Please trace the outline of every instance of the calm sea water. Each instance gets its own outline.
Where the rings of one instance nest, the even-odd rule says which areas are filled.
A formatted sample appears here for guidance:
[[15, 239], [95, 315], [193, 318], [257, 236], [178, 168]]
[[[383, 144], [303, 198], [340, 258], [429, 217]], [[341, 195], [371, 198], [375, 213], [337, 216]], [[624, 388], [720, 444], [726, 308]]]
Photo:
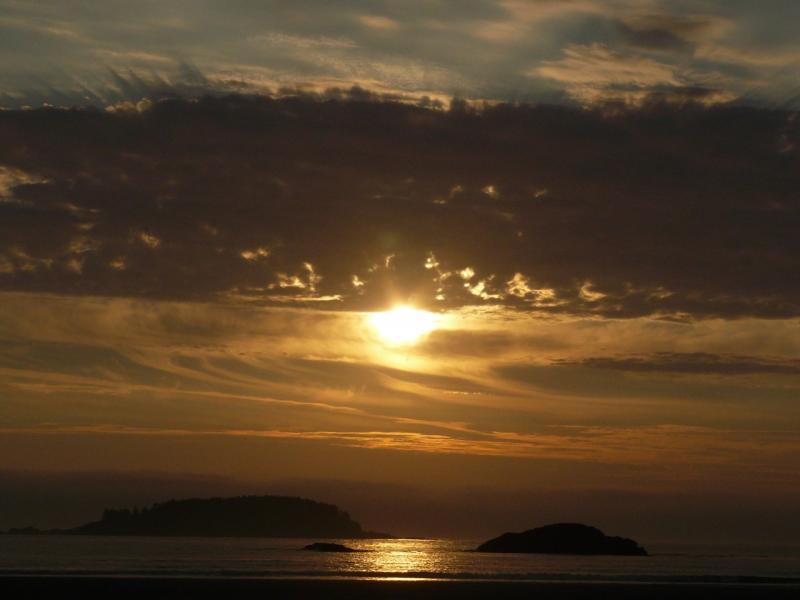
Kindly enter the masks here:
[[588, 581], [769, 582], [800, 581], [800, 547], [763, 548], [723, 546], [651, 546], [651, 557], [595, 557], [475, 553], [467, 550], [477, 545], [478, 540], [336, 540], [364, 552], [340, 554], [306, 552], [298, 549], [314, 540], [207, 538], [48, 536], [0, 536], [0, 574], [90, 574], [140, 576], [292, 577], [470, 579], [554, 581]]

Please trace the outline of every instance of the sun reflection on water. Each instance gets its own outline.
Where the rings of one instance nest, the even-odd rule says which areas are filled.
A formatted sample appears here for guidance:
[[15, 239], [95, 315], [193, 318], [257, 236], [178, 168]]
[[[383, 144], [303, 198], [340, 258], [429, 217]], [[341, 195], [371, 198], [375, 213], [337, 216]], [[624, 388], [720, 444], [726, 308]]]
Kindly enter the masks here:
[[[413, 540], [395, 539], [393, 540], [368, 540], [358, 545], [360, 550], [365, 551], [347, 555], [352, 561], [351, 566], [354, 570], [364, 573], [371, 573], [382, 579], [390, 579], [396, 576], [405, 580], [410, 579], [409, 575], [420, 574], [422, 580], [427, 575], [447, 570], [443, 560], [444, 554], [427, 540]], [[380, 574], [387, 574], [383, 578]]]

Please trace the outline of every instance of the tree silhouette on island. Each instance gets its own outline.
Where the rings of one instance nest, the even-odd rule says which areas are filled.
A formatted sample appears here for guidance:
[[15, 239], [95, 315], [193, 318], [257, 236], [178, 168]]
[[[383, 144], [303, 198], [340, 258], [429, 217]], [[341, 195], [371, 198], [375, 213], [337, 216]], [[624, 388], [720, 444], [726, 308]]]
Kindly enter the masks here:
[[270, 496], [243, 496], [227, 498], [172, 500], [142, 509], [105, 509], [101, 520], [62, 532], [67, 534], [86, 535], [179, 536], [232, 537], [325, 538], [390, 538], [389, 534], [367, 531], [346, 512], [334, 505], [296, 497]]

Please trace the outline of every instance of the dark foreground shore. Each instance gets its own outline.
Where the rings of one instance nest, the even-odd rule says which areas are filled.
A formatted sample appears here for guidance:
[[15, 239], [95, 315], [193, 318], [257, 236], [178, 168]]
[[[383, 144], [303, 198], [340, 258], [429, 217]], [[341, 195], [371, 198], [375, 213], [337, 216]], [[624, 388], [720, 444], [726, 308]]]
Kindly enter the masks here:
[[649, 600], [702, 598], [707, 599], [721, 598], [728, 599], [800, 598], [800, 585], [695, 584], [585, 583], [462, 581], [383, 581], [373, 580], [162, 578], [31, 576], [0, 576], [0, 595], [6, 598], [43, 597], [58, 598], [110, 598], [114, 600], [137, 598], [152, 600], [163, 598], [220, 598], [227, 600], [238, 598], [252, 598], [359, 599], [363, 598], [410, 599], [474, 599], [479, 598], [557, 600], [598, 598], [620, 600], [645, 598]]

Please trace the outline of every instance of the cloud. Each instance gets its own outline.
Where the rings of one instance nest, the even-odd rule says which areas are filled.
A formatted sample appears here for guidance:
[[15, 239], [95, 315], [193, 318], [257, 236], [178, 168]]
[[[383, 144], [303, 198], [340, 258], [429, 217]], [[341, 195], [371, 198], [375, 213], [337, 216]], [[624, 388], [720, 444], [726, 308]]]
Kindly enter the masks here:
[[547, 0], [536, 2], [528, 2], [524, 0], [503, 0], [499, 3], [503, 8], [513, 19], [525, 22], [535, 22], [555, 20], [576, 15], [585, 15], [602, 14], [610, 9], [600, 2], [589, 0], [575, 0], [557, 1]]
[[626, 44], [648, 50], [675, 52], [687, 52], [695, 49], [698, 44], [709, 43], [713, 40], [723, 39], [735, 31], [737, 24], [729, 18], [716, 14], [674, 14], [652, 12], [638, 14], [620, 15], [617, 25], [619, 33]]
[[356, 47], [355, 41], [345, 38], [334, 38], [325, 36], [315, 37], [308, 37], [295, 35], [291, 35], [278, 32], [271, 32], [252, 37], [248, 40], [253, 43], [258, 44], [266, 44], [272, 46], [287, 46], [301, 50], [318, 49], [331, 49], [352, 48]]
[[[681, 481], [739, 490], [754, 485], [795, 490], [797, 437], [788, 425], [797, 413], [797, 376], [785, 372], [797, 354], [796, 321], [710, 320], [691, 322], [540, 315], [538, 319], [509, 307], [464, 307], [443, 318], [443, 327], [417, 347], [394, 350], [380, 344], [362, 312], [253, 306], [234, 303], [2, 292], [0, 300], [0, 395], [4, 399], [0, 444], [7, 449], [5, 467], [47, 468], [55, 451], [73, 469], [162, 469], [164, 455], [175, 457], [166, 468], [258, 478], [298, 476], [297, 469], [314, 478], [368, 473], [379, 480], [432, 480], [495, 482], [500, 490], [522, 481], [563, 490], [579, 479], [583, 485], [666, 489]], [[749, 347], [752, 357], [724, 355], [733, 346]], [[709, 372], [686, 373], [697, 362]], [[681, 348], [681, 353], [666, 354], [664, 348]], [[723, 371], [745, 376], [722, 377]]]
[[547, 63], [535, 70], [536, 74], [570, 85], [586, 85], [597, 86], [612, 85], [642, 87], [648, 87], [660, 85], [680, 85], [679, 81], [672, 66], [647, 58], [617, 53], [598, 43], [588, 46], [572, 46], [564, 50], [565, 57], [561, 60]]
[[[550, 77], [526, 77], [533, 66], [557, 64], [571, 48], [602, 46], [617, 56], [615, 64], [651, 70], [643, 61], [654, 61], [673, 71], [686, 86], [716, 89], [719, 100], [736, 98], [755, 103], [782, 103], [795, 97], [795, 83], [786, 68], [793, 63], [769, 58], [796, 53], [794, 30], [787, 26], [797, 8], [790, 2], [775, 0], [770, 11], [757, 11], [745, 3], [714, 1], [678, 5], [654, 0], [461, 0], [389, 2], [338, 3], [310, 0], [301, 7], [281, 2], [206, 4], [187, 13], [176, 2], [126, 4], [118, 2], [92, 3], [70, 6], [46, 0], [33, 4], [1, 0], [0, 50], [4, 50], [0, 75], [0, 105], [12, 107], [136, 102], [142, 97], [128, 95], [142, 86], [129, 86], [117, 79], [137, 78], [160, 91], [173, 86], [196, 94], [204, 91], [264, 91], [268, 88], [313, 89], [358, 85], [388, 92], [441, 98], [456, 95], [499, 101], [517, 100], [564, 102], [569, 92], [580, 102], [602, 102], [608, 95], [575, 95], [575, 86]], [[193, 64], [206, 80], [205, 84], [182, 73], [184, 61]], [[698, 74], [714, 74], [715, 82], [696, 82]], [[630, 92], [625, 97], [631, 102], [641, 100]]]
[[577, 363], [558, 363], [562, 364], [574, 364], [593, 368], [646, 373], [665, 373], [711, 375], [786, 375], [795, 376], [800, 375], [800, 361], [772, 359], [772, 360], [754, 357], [731, 355], [718, 355], [707, 353], [668, 353], [664, 352], [642, 357], [615, 358], [611, 357], [592, 357], [584, 359]]
[[[710, 88], [709, 84], [723, 84], [720, 74], [685, 71], [673, 64], [659, 61], [645, 55], [613, 50], [602, 44], [595, 43], [587, 46], [573, 45], [564, 48], [564, 57], [555, 61], [546, 61], [530, 71], [528, 75], [546, 78], [560, 83], [573, 98], [587, 105], [613, 101], [631, 105], [638, 105], [652, 101], [684, 103], [688, 101], [706, 104], [728, 103], [736, 97], [722, 87], [718, 89]], [[673, 47], [681, 42], [678, 38], [661, 30], [649, 30], [637, 31], [622, 25], [624, 36], [636, 45], [647, 46]]]
[[12, 190], [18, 186], [36, 183], [44, 183], [44, 180], [35, 177], [18, 169], [2, 166], [0, 166], [0, 202], [19, 202], [12, 194]]
[[464, 329], [432, 331], [419, 345], [420, 351], [439, 357], [450, 356], [498, 357], [505, 354], [527, 350], [535, 350], [539, 352], [549, 352], [562, 350], [569, 347], [569, 343], [562, 336], [545, 333], [539, 335], [530, 333], [512, 333], [501, 330], [480, 331]]
[[651, 105], [621, 114], [563, 108], [500, 105], [479, 111], [455, 105], [451, 112], [377, 100], [367, 93], [362, 100], [354, 96], [236, 97], [159, 101], [135, 111], [49, 110], [0, 112], [0, 131], [7, 142], [0, 151], [7, 200], [0, 204], [0, 290], [275, 304], [321, 302], [342, 309], [380, 308], [402, 300], [439, 308], [497, 304], [535, 312], [626, 317], [657, 315], [674, 317], [792, 317], [800, 312], [794, 230], [789, 223], [796, 207], [796, 121], [789, 112], [749, 108]]
[[390, 450], [406, 452], [574, 461], [587, 461], [596, 463], [682, 465], [727, 465], [731, 451], [741, 456], [758, 449], [758, 455], [741, 464], [740, 468], [762, 465], [800, 449], [800, 440], [796, 434], [777, 431], [719, 431], [712, 428], [667, 425], [651, 427], [627, 428], [592, 427], [560, 427], [544, 433], [487, 432], [467, 437], [461, 436], [403, 431], [303, 431], [214, 429], [210, 430], [151, 428], [104, 425], [72, 426], [68, 427], [50, 426], [0, 429], [0, 434], [51, 435], [102, 435], [156, 437], [238, 437], [330, 442], [337, 445], [375, 450]]
[[388, 17], [377, 15], [363, 15], [358, 18], [358, 21], [367, 27], [378, 30], [393, 31], [399, 29], [400, 26], [398, 22]]
[[627, 44], [648, 49], [676, 51], [685, 50], [690, 47], [686, 40], [677, 35], [670, 30], [656, 27], [644, 28], [635, 28], [621, 22], [620, 27], [620, 33]]

